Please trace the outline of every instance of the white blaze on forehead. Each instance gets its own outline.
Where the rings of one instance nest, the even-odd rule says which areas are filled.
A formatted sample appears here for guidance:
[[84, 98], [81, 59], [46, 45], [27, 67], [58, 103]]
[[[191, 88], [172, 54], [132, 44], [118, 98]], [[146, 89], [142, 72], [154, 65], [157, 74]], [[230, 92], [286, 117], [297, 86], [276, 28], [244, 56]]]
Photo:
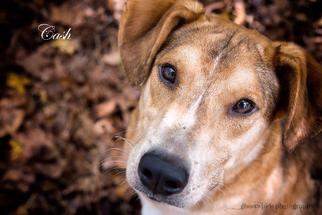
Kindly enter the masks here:
[[210, 71], [209, 77], [211, 78], [216, 71], [217, 69], [217, 67], [219, 63], [222, 56], [222, 53], [221, 53], [214, 59], [211, 70]]
[[197, 112], [205, 92], [205, 90], [198, 98], [193, 101], [192, 102], [188, 108], [181, 108], [179, 103], [174, 102], [174, 104], [170, 106], [163, 119], [161, 123], [161, 127], [164, 128], [170, 128], [174, 126], [178, 126], [179, 125], [187, 129], [191, 127], [195, 124], [197, 117]]
[[190, 128], [191, 127], [195, 124], [196, 120], [196, 116], [198, 111], [198, 109], [203, 98], [205, 93], [205, 91], [194, 101], [193, 102], [189, 108], [185, 113], [183, 116], [182, 123], [186, 128]]

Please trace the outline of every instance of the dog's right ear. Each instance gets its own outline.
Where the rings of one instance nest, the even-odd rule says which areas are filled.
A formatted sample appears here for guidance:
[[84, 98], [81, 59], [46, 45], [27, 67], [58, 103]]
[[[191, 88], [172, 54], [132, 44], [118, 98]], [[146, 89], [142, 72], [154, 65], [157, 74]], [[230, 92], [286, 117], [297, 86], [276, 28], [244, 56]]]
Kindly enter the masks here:
[[319, 134], [322, 130], [322, 67], [312, 56], [303, 49], [293, 43], [281, 42], [275, 42], [273, 43], [276, 48], [274, 62], [276, 70], [276, 74], [280, 81], [281, 92], [280, 101], [285, 102], [286, 104], [285, 122], [283, 128], [283, 141], [288, 150], [292, 150], [301, 142], [305, 139]]
[[125, 72], [131, 84], [136, 85], [141, 85], [145, 82], [149, 75], [153, 61], [157, 53], [169, 35], [178, 24], [179, 22], [183, 24], [197, 19], [204, 11], [203, 6], [195, 0], [127, 0], [124, 7], [124, 11], [122, 16], [118, 38], [118, 42], [122, 61]]

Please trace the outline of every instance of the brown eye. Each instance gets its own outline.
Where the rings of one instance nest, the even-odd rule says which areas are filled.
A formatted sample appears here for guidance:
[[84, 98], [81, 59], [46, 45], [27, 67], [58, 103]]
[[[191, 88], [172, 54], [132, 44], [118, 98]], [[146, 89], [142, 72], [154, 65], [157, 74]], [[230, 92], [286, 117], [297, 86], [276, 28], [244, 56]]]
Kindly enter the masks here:
[[231, 110], [232, 112], [237, 114], [246, 115], [252, 113], [256, 108], [256, 106], [254, 102], [248, 99], [242, 99], [240, 100], [232, 106]]
[[176, 71], [175, 67], [170, 64], [164, 64], [159, 66], [159, 74], [161, 81], [165, 82], [167, 84], [173, 85], [175, 83], [176, 79]]

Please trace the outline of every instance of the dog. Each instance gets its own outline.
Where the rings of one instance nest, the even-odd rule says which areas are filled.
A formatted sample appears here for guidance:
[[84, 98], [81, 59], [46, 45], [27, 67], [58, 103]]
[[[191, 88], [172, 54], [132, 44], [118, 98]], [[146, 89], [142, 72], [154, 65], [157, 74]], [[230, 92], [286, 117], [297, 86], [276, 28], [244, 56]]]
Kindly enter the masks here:
[[318, 183], [312, 177], [312, 172], [321, 162], [319, 156], [321, 152], [322, 102], [322, 69], [318, 62], [304, 50], [293, 43], [273, 41], [257, 32], [235, 24], [217, 15], [205, 13], [203, 6], [199, 2], [192, 0], [128, 0], [125, 4], [119, 31], [119, 47], [124, 71], [130, 83], [140, 88], [141, 95], [136, 108], [132, 113], [126, 136], [133, 144], [125, 146], [123, 155], [126, 162], [126, 178], [128, 183], [137, 193], [142, 203], [142, 215], [158, 215], [262, 214], [315, 214], [318, 206]]

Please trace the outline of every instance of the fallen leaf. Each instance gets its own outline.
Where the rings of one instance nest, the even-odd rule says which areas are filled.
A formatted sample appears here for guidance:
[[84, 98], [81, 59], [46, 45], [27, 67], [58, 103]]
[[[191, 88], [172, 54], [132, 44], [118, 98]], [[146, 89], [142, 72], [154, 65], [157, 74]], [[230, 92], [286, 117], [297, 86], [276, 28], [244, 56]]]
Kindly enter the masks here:
[[14, 184], [14, 188], [17, 189], [22, 190], [20, 191], [26, 192], [29, 190], [30, 186], [35, 180], [35, 179], [34, 175], [29, 174], [23, 171], [21, 170], [23, 169], [15, 169], [11, 168], [6, 171], [2, 178], [2, 183], [5, 181], [9, 181]]
[[74, 129], [75, 129], [75, 131], [73, 135], [73, 139], [75, 139], [79, 145], [82, 145], [83, 147], [90, 148], [94, 146], [95, 146], [95, 141], [96, 135], [93, 129], [94, 129], [94, 123], [89, 114], [85, 113], [81, 113], [78, 117], [77, 120], [77, 124]]
[[15, 161], [16, 160], [17, 160], [22, 156], [23, 152], [23, 147], [21, 143], [14, 139], [11, 139], [9, 142], [9, 144], [11, 148], [11, 157], [10, 155], [11, 160]]
[[19, 133], [15, 135], [14, 134], [14, 138], [17, 142], [22, 144], [23, 148], [23, 159], [27, 160], [33, 157], [42, 157], [43, 160], [49, 160], [54, 159], [57, 155], [57, 148], [55, 148], [52, 135], [50, 135], [42, 130], [37, 128], [33, 128], [24, 133]]
[[74, 54], [79, 48], [79, 41], [75, 39], [72, 39], [68, 40], [56, 40], [52, 41], [52, 47], [54, 47], [56, 48], [62, 53], [70, 55]]
[[19, 128], [23, 121], [25, 114], [25, 112], [21, 110], [13, 109], [5, 109], [0, 111], [0, 117], [1, 115], [0, 122], [0, 128], [1, 126], [0, 133], [0, 137], [2, 137], [7, 134], [12, 134]]
[[9, 73], [8, 77], [7, 78], [6, 84], [13, 89], [20, 95], [24, 95], [25, 93], [25, 87], [31, 83], [31, 80], [28, 78], [22, 75], [18, 75], [14, 73]]
[[25, 116], [25, 111], [24, 111], [27, 101], [28, 100], [24, 97], [16, 97], [8, 99], [4, 98], [0, 100], [0, 137], [2, 137], [8, 134], [14, 134], [21, 125]]

